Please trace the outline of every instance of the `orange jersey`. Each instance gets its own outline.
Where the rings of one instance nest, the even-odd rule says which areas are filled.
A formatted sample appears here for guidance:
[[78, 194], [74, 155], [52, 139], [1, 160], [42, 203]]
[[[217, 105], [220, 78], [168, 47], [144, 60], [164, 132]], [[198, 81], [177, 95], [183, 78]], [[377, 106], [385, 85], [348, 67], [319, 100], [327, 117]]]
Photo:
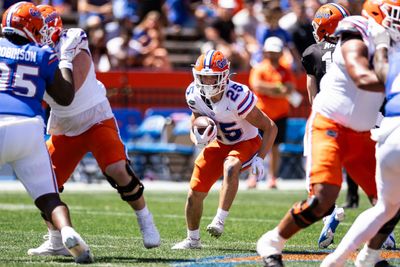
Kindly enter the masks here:
[[[268, 59], [264, 59], [261, 63], [257, 65], [251, 70], [250, 75], [249, 81], [250, 87], [253, 87], [256, 81], [261, 80], [265, 82], [274, 83], [280, 83], [293, 82], [294, 80], [293, 76], [290, 70], [281, 64], [278, 68], [273, 67]], [[290, 108], [289, 102], [286, 97], [271, 97], [261, 93], [255, 92], [259, 100], [257, 106], [273, 120], [276, 120], [285, 117], [289, 114]]]

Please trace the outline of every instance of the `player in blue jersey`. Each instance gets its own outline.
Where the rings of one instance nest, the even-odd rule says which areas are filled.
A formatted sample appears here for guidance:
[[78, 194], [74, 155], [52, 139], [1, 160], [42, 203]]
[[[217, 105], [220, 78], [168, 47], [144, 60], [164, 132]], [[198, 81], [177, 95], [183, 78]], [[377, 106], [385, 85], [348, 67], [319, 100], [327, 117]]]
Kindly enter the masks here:
[[59, 63], [56, 53], [51, 48], [43, 48], [38, 45], [42, 40], [42, 33], [45, 29], [43, 19], [40, 12], [33, 4], [26, 2], [18, 2], [5, 11], [2, 18], [2, 32], [5, 38], [0, 38], [0, 164], [9, 163], [41, 212], [43, 217], [52, 222], [61, 231], [63, 244], [74, 257], [77, 263], [91, 263], [93, 259], [89, 248], [80, 236], [72, 227], [68, 207], [59, 199], [58, 188], [51, 164], [49, 154], [46, 148], [44, 136], [44, 122], [42, 118], [41, 102], [45, 91], [55, 99], [60, 105], [69, 105], [74, 97], [72, 74], [69, 62], [60, 62], [62, 67], [58, 68]]

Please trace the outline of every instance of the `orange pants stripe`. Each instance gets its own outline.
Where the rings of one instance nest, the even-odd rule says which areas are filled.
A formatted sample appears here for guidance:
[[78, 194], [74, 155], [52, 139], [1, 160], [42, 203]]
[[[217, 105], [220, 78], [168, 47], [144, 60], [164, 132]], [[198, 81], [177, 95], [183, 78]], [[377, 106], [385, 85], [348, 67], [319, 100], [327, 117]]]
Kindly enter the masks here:
[[107, 166], [118, 161], [127, 159], [125, 148], [120, 138], [117, 126], [114, 118], [108, 119], [96, 124], [81, 135], [71, 137], [63, 135], [55, 136], [51, 136], [47, 143], [57, 180], [59, 188], [61, 188], [71, 175], [80, 161], [85, 155], [86, 153], [91, 152], [104, 173]]
[[370, 197], [377, 197], [375, 177], [376, 160], [375, 159], [375, 143], [370, 137], [370, 132], [357, 132], [351, 129], [345, 127], [317, 113], [313, 120], [309, 125], [311, 127], [311, 154], [308, 158], [308, 169], [310, 185], [324, 183], [336, 185], [340, 187], [342, 183], [342, 165], [347, 171], [353, 179], [365, 192]]
[[[224, 160], [229, 156], [238, 158], [242, 164], [243, 164], [252, 159], [258, 151], [262, 143], [261, 138], [258, 136], [255, 138], [237, 143], [233, 145], [225, 145], [215, 140], [205, 147], [201, 153], [197, 157], [190, 182], [190, 186], [192, 190], [202, 192], [208, 192], [212, 186], [223, 174], [223, 168]], [[241, 170], [247, 169], [245, 167]]]

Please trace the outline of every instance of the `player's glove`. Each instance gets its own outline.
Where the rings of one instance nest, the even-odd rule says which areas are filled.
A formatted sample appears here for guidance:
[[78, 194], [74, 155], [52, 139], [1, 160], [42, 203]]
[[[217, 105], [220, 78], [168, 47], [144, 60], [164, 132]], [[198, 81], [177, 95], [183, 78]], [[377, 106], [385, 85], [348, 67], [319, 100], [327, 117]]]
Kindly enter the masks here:
[[390, 44], [390, 35], [387, 30], [383, 26], [379, 24], [373, 19], [369, 19], [368, 24], [368, 29], [370, 33], [376, 48], [377, 49], [384, 47], [389, 48]]
[[199, 133], [197, 127], [193, 127], [193, 133], [195, 136], [195, 145], [200, 148], [203, 148], [209, 143], [216, 138], [217, 132], [217, 127], [212, 125], [209, 125], [202, 134]]
[[251, 167], [251, 172], [256, 176], [257, 180], [260, 180], [264, 175], [264, 168], [263, 159], [257, 156], [253, 159], [253, 161]]
[[83, 31], [82, 34], [76, 34], [76, 32], [64, 31], [60, 39], [60, 62], [63, 61], [72, 63], [72, 62], [75, 57], [81, 50], [85, 45], [86, 35]]

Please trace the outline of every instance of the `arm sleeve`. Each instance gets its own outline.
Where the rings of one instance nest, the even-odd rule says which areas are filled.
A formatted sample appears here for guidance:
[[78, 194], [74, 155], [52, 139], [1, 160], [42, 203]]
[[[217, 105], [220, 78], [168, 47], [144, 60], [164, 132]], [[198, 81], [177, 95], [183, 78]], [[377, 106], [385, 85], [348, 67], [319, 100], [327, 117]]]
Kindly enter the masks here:
[[41, 66], [41, 71], [45, 80], [47, 84], [52, 84], [54, 80], [55, 72], [58, 67], [59, 62], [57, 54], [54, 50], [50, 49], [47, 50], [43, 52], [43, 60]]

